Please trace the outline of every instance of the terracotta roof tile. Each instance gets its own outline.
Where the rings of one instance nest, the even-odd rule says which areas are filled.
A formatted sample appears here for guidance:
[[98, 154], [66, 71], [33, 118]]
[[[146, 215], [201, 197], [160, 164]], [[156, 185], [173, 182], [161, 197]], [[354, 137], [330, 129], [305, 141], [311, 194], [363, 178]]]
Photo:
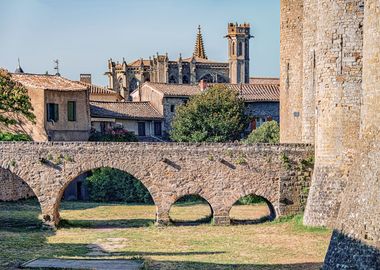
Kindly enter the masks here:
[[[223, 84], [229, 88], [239, 92], [241, 97], [248, 102], [262, 101], [271, 102], [278, 102], [280, 93], [279, 85], [271, 84]], [[201, 91], [198, 85], [181, 85], [175, 84], [153, 83], [148, 82], [143, 85], [143, 87], [150, 87], [164, 94], [165, 97], [189, 97], [201, 93]], [[215, 84], [211, 84], [208, 86], [217, 85]]]
[[90, 111], [91, 117], [108, 118], [122, 119], [129, 120], [131, 119], [136, 120], [159, 120], [163, 119], [162, 115], [157, 111], [154, 108], [149, 102], [100, 102], [90, 101]]
[[[141, 63], [141, 60], [139, 59], [137, 60], [136, 60], [128, 64], [128, 66], [130, 66], [139, 67]], [[146, 66], [150, 66], [150, 60], [143, 60], [143, 65]]]
[[279, 100], [280, 92], [279, 85], [265, 84], [226, 84], [228, 88], [235, 90], [239, 92], [244, 101], [249, 102], [257, 102], [261, 101], [270, 102], [278, 102]]
[[107, 88], [102, 86], [98, 86], [93, 84], [89, 84], [84, 82], [76, 81], [80, 84], [84, 86], [87, 86], [90, 92], [90, 94], [103, 95], [113, 95], [118, 96], [120, 95], [116, 92]]
[[150, 87], [164, 94], [164, 96], [184, 96], [186, 97], [198, 94], [201, 92], [199, 86], [197, 85], [190, 85], [182, 84], [184, 85], [175, 84], [155, 83], [147, 82], [149, 83], [144, 83], [143, 87], [145, 86]]
[[13, 80], [27, 87], [30, 87], [43, 89], [47, 90], [68, 91], [82, 91], [87, 90], [87, 87], [74, 81], [64, 78], [60, 76], [53, 75], [31, 74], [24, 73], [22, 74], [15, 74], [11, 74]]
[[279, 85], [280, 83], [280, 79], [278, 78], [267, 78], [261, 77], [263, 78], [257, 77], [252, 77], [249, 79], [249, 83], [252, 84], [260, 84], [264, 85], [271, 84]]

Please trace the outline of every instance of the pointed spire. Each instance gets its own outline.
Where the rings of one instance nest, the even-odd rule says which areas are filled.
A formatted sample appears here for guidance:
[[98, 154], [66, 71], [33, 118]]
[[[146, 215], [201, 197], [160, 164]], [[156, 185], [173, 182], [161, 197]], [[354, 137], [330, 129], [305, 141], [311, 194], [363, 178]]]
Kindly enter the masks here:
[[205, 52], [204, 46], [203, 39], [201, 31], [201, 28], [199, 24], [198, 28], [198, 32], [197, 34], [195, 46], [193, 56], [196, 57], [203, 59], [208, 59]]
[[20, 64], [20, 60], [18, 57], [18, 65], [15, 71], [15, 73], [24, 73], [23, 69], [22, 69]]

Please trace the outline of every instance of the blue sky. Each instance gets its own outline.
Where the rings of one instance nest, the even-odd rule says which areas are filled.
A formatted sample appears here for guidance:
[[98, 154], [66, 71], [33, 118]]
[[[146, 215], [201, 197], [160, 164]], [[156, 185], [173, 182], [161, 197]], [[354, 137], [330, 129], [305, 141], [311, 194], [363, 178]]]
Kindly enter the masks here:
[[209, 59], [227, 61], [227, 41], [223, 38], [226, 34], [228, 22], [249, 22], [251, 26], [251, 34], [255, 36], [250, 45], [250, 76], [279, 76], [279, 0], [81, 0], [0, 0], [0, 67], [4, 67], [12, 71], [16, 68], [18, 56], [25, 72], [35, 73], [54, 72], [53, 60], [59, 58], [61, 75], [77, 81], [80, 73], [92, 73], [94, 84], [107, 85], [107, 78], [103, 75], [107, 67], [107, 59], [111, 57], [115, 60], [121, 60], [124, 56], [128, 62], [141, 57], [147, 58], [157, 52], [168, 53], [170, 59], [177, 59], [180, 52], [184, 58], [190, 56], [193, 51], [198, 23], [201, 25], [207, 55]]

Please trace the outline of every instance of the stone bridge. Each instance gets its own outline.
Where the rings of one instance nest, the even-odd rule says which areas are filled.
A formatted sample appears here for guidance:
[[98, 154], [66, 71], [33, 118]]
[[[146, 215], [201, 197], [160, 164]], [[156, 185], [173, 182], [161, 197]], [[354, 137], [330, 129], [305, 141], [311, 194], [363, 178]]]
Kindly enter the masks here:
[[273, 217], [296, 213], [303, 211], [311, 176], [312, 168], [305, 166], [307, 160], [314, 156], [313, 146], [305, 144], [281, 144], [277, 145], [259, 144], [255, 145], [229, 144], [128, 143], [53, 142], [38, 143], [34, 142], [1, 142], [0, 147], [0, 168], [8, 170], [19, 177], [29, 185], [39, 200], [44, 223], [51, 226], [57, 225], [59, 221], [59, 205], [65, 189], [76, 177], [88, 171], [102, 167], [111, 167], [127, 172], [141, 181], [149, 191], [156, 206], [156, 222], [162, 224], [169, 223], [169, 208], [180, 198], [186, 195], [199, 195], [207, 200], [213, 212], [215, 224], [225, 225], [230, 223], [229, 212], [234, 203], [243, 196], [253, 194], [263, 197], [267, 202]]

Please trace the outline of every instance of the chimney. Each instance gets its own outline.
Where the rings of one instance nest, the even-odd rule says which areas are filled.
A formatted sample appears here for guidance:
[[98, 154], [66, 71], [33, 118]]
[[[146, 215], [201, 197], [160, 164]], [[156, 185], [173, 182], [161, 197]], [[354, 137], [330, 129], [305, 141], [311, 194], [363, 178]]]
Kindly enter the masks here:
[[80, 74], [80, 82], [87, 83], [85, 84], [90, 84], [92, 83], [91, 74]]
[[203, 81], [205, 80], [200, 80], [199, 85], [201, 91], [202, 93], [205, 89], [206, 91], [207, 86], [207, 82]]

